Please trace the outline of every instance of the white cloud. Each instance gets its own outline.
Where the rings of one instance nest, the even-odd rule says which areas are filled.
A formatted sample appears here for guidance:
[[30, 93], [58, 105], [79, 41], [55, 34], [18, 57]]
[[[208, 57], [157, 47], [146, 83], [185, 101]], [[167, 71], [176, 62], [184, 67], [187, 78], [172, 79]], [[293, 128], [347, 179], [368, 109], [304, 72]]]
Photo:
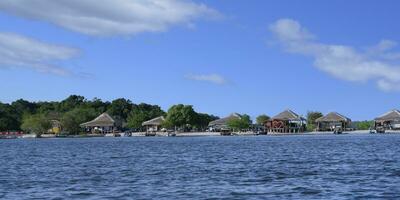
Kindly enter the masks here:
[[167, 30], [171, 26], [181, 24], [185, 24], [193, 27], [192, 20], [203, 17], [218, 17], [219, 13], [203, 4], [195, 3], [189, 0], [0, 0], [0, 10], [16, 15], [38, 20], [46, 21], [74, 31], [90, 35], [102, 36], [123, 35], [130, 35], [145, 32], [158, 32]]
[[364, 51], [362, 51], [350, 46], [330, 44], [326, 44], [316, 41], [314, 36], [310, 33], [296, 21], [291, 19], [280, 19], [270, 26], [270, 30], [278, 39], [283, 46], [288, 52], [300, 54], [314, 58], [314, 65], [319, 69], [330, 74], [335, 77], [344, 80], [358, 82], [374, 81], [379, 89], [386, 91], [400, 91], [400, 66], [394, 61], [399, 61], [400, 54], [395, 52], [390, 52], [398, 43], [388, 40], [382, 40], [379, 44]]
[[6, 33], [0, 32], [0, 67], [5, 68], [25, 68], [34, 70], [39, 72], [48, 73], [65, 76], [72, 75], [72, 72], [60, 66], [59, 67], [59, 62], [67, 60], [77, 55], [80, 52], [76, 49], [44, 43], [36, 40], [19, 35], [10, 33]]
[[208, 82], [210, 83], [222, 85], [227, 83], [227, 80], [223, 77], [221, 75], [215, 74], [198, 74], [196, 75], [192, 74], [188, 74], [190, 75], [186, 75], [185, 78], [190, 80], [201, 81]]

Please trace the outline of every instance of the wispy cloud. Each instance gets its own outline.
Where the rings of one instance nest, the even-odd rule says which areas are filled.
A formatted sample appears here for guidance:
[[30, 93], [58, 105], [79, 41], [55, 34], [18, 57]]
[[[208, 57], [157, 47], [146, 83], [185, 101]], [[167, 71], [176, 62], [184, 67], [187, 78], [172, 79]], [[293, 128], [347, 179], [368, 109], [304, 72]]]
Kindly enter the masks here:
[[312, 34], [297, 21], [290, 19], [280, 19], [269, 27], [270, 31], [274, 34], [280, 42], [285, 50], [289, 52], [309, 56], [314, 58], [314, 66], [323, 71], [339, 79], [356, 82], [361, 82], [374, 81], [379, 89], [386, 91], [400, 91], [400, 65], [396, 64], [400, 59], [400, 53], [391, 51], [398, 43], [388, 40], [383, 40], [378, 44], [365, 50], [360, 50], [351, 46], [332, 44], [326, 44], [316, 41], [316, 37]]
[[0, 67], [5, 68], [22, 68], [31, 69], [39, 72], [52, 74], [64, 76], [72, 75], [72, 72], [60, 66], [60, 62], [70, 59], [79, 54], [79, 52], [77, 49], [61, 46], [43, 43], [43, 42], [15, 34], [9, 33], [0, 32]]
[[99, 36], [127, 35], [131, 35], [144, 32], [158, 32], [167, 30], [170, 26], [181, 24], [189, 26], [193, 26], [193, 19], [201, 18], [217, 17], [221, 15], [215, 10], [203, 4], [195, 3], [189, 0], [55, 0], [0, 0], [0, 10], [16, 15], [38, 20], [43, 20], [80, 33]]
[[227, 83], [227, 81], [223, 76], [216, 74], [190, 74], [185, 76], [186, 79], [197, 81], [202, 81], [211, 83], [221, 85], [223, 85]]

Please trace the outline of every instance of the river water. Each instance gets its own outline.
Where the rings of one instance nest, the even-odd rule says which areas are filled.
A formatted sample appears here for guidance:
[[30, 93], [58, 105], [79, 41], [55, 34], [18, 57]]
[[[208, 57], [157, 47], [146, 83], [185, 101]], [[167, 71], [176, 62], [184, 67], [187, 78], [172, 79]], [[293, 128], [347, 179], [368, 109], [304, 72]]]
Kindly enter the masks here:
[[316, 136], [267, 136], [245, 137], [192, 137], [114, 138], [59, 139], [0, 140], [0, 199], [7, 199], [362, 199], [373, 198], [400, 199], [400, 135], [318, 135]]

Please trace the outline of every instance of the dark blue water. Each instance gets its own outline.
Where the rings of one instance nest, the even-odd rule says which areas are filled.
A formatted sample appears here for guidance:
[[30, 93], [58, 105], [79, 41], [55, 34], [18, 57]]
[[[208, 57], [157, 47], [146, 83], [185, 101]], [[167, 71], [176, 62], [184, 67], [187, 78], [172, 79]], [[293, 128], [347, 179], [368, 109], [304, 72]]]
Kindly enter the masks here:
[[6, 199], [222, 199], [358, 199], [375, 198], [400, 199], [400, 135], [344, 135], [337, 136], [234, 137], [158, 138], [107, 138], [73, 139], [11, 140], [0, 140], [0, 199]]

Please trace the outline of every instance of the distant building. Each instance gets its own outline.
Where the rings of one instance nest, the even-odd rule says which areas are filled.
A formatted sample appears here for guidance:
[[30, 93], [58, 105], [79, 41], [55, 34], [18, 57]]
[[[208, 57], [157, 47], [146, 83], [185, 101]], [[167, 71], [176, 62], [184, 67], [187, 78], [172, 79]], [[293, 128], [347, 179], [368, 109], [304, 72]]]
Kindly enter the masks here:
[[165, 121], [165, 118], [162, 116], [155, 118], [148, 121], [143, 122], [142, 125], [142, 126], [146, 127], [146, 132], [156, 132], [161, 130], [163, 122]]
[[400, 111], [398, 110], [392, 110], [376, 118], [375, 119], [375, 129], [378, 130], [400, 130]]
[[61, 122], [58, 120], [50, 120], [51, 125], [51, 129], [47, 131], [49, 132], [47, 133], [56, 134], [60, 134], [62, 129]]
[[338, 129], [342, 130], [346, 130], [347, 128], [351, 128], [351, 119], [347, 117], [336, 112], [331, 112], [324, 116], [317, 119], [316, 118], [316, 123], [317, 131], [334, 131]]
[[93, 120], [82, 124], [80, 126], [84, 128], [87, 132], [96, 133], [112, 133], [118, 130], [118, 127], [116, 122], [111, 116], [106, 113], [104, 113], [102, 114]]
[[290, 110], [286, 110], [272, 118], [265, 124], [267, 131], [267, 132], [274, 133], [297, 133], [304, 132], [306, 129], [306, 119], [305, 119], [297, 114]]
[[241, 119], [241, 115], [237, 113], [234, 113], [224, 118], [218, 119], [210, 122], [208, 127], [209, 127], [210, 130], [215, 131], [220, 131], [224, 129], [229, 129], [228, 122], [229, 121], [233, 119]]

